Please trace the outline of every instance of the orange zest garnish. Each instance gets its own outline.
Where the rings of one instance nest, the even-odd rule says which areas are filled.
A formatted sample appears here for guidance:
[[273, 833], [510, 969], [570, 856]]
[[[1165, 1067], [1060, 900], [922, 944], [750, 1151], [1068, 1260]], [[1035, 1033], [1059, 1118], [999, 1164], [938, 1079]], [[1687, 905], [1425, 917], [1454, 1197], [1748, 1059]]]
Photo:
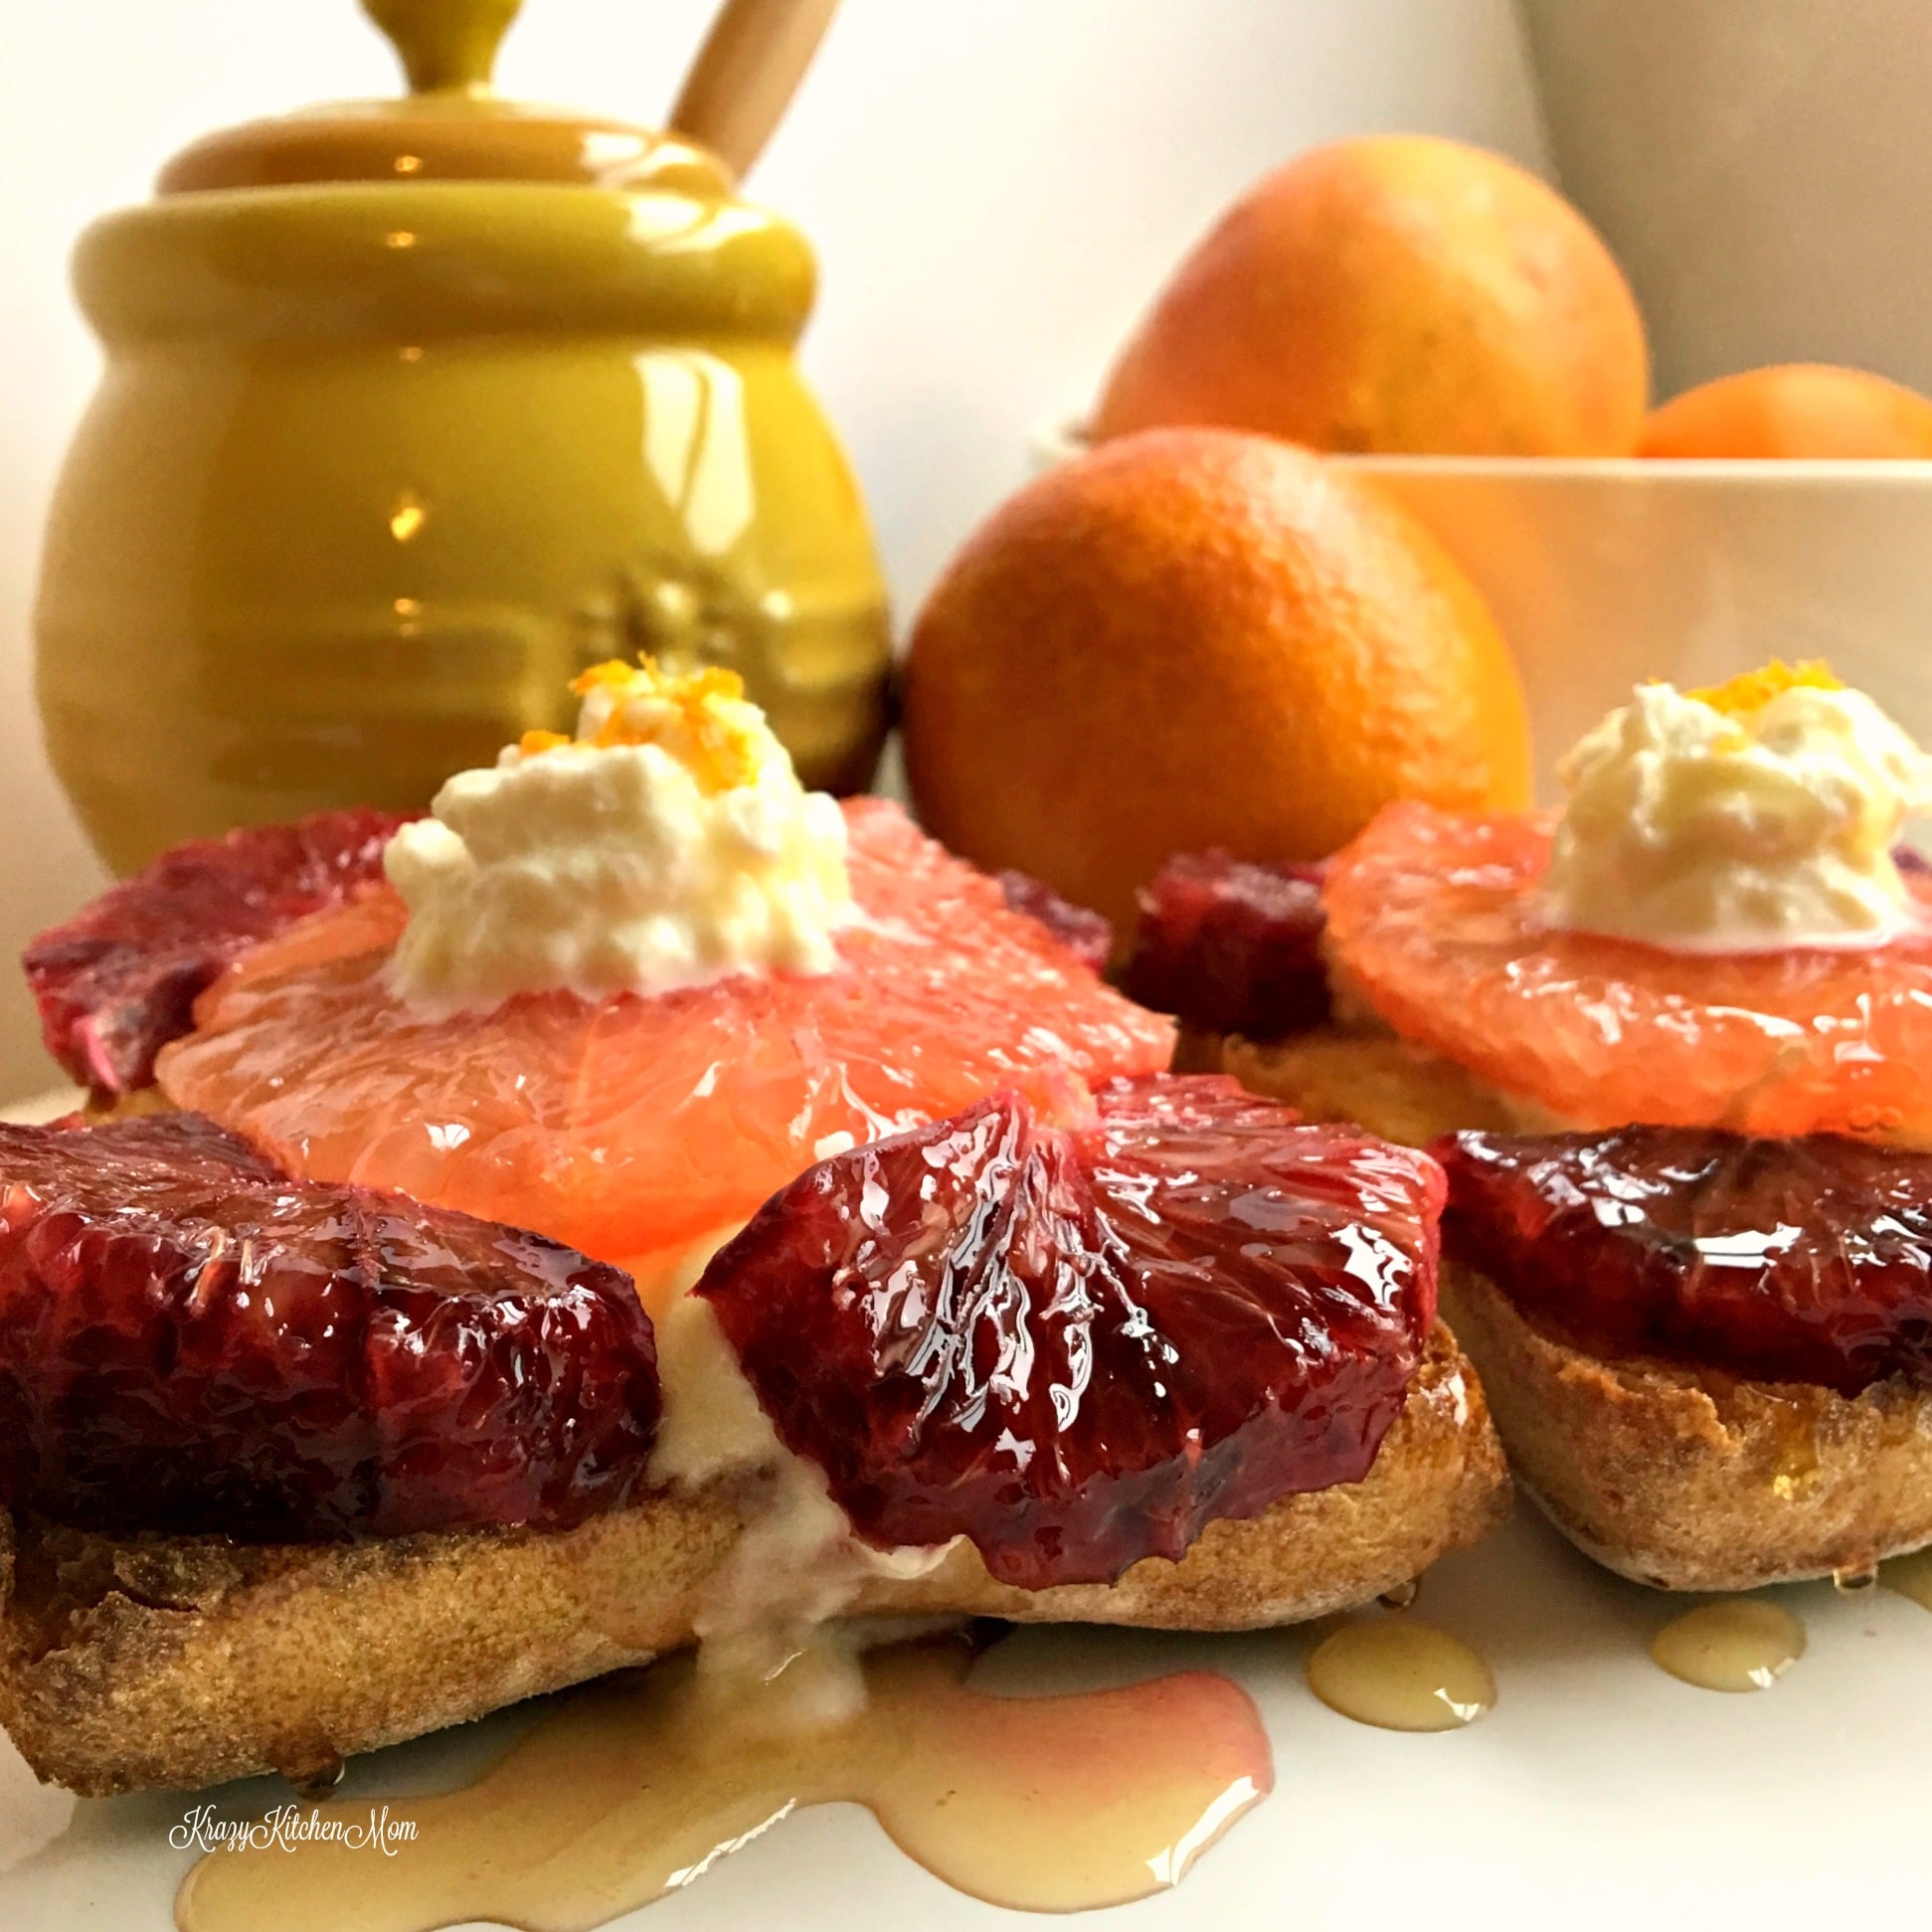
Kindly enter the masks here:
[[525, 732], [519, 741], [518, 751], [525, 757], [532, 757], [567, 746], [574, 742], [568, 735], [549, 730], [536, 729]]
[[1791, 666], [1779, 658], [1757, 669], [1737, 675], [1721, 684], [1689, 690], [1684, 695], [1730, 717], [1753, 712], [1793, 688], [1812, 688], [1831, 691], [1845, 688], [1823, 660], [1807, 660]]
[[[743, 700], [744, 682], [737, 673], [713, 666], [682, 673], [664, 673], [648, 655], [640, 655], [636, 669], [616, 659], [594, 665], [572, 681], [571, 689], [580, 699], [603, 687], [659, 701], [673, 709], [695, 753], [693, 774], [703, 791], [711, 793], [748, 784], [757, 776], [758, 760], [753, 742], [743, 727], [719, 714], [719, 705]], [[660, 742], [660, 732], [640, 729], [617, 708], [591, 741], [598, 748]]]
[[[620, 660], [606, 660], [588, 669], [573, 679], [569, 688], [573, 694], [581, 698], [589, 696], [595, 689], [606, 686], [622, 686], [628, 684], [638, 675], [638, 671]], [[639, 663], [647, 671], [655, 675], [655, 665], [648, 657], [641, 657]]]

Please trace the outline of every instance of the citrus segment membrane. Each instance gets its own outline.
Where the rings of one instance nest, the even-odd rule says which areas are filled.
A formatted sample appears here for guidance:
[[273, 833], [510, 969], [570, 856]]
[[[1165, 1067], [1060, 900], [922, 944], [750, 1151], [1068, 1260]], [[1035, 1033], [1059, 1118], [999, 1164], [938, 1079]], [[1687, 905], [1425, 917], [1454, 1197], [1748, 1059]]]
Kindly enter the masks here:
[[782, 1439], [817, 1465], [860, 1536], [886, 1547], [971, 1540], [994, 1578], [1026, 1588], [1113, 1580], [1145, 1555], [1178, 1558], [1215, 1517], [1253, 1517], [1282, 1495], [1361, 1480], [1399, 1412], [1434, 1318], [1441, 1173], [1431, 1158], [1342, 1128], [1310, 1126], [1220, 1077], [1151, 1076], [1107, 1082], [1073, 1125], [1055, 1125], [1016, 1093], [999, 1093], [943, 1122], [829, 1157], [777, 1194], [713, 1260], [699, 1284]]

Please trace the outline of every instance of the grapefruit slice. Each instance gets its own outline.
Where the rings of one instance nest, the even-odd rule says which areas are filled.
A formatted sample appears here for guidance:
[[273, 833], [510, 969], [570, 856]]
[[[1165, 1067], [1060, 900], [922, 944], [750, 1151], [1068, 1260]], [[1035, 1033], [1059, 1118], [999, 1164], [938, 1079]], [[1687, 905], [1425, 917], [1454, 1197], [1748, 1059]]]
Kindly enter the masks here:
[[999, 884], [947, 853], [883, 799], [847, 801], [850, 877], [862, 921], [839, 935], [840, 966], [828, 975], [739, 976], [654, 997], [621, 994], [593, 1003], [565, 993], [519, 996], [490, 1013], [429, 1019], [389, 993], [383, 969], [406, 914], [387, 890], [306, 922], [251, 951], [200, 998], [196, 1032], [162, 1054], [159, 1081], [175, 1104], [211, 1115], [301, 1177], [378, 1186], [535, 1231], [650, 1276], [639, 1260], [690, 1246], [744, 1221], [763, 1200], [834, 1148], [942, 1118], [1000, 1088], [1058, 1112], [1069, 1083], [1160, 1070], [1171, 1055], [1172, 1025], [1116, 994], [1040, 922], [1007, 908]]
[[[1538, 887], [1548, 859], [1549, 827], [1532, 817], [1464, 817], [1421, 804], [1390, 805], [1335, 859], [1326, 890], [1329, 956], [1341, 980], [1404, 1038], [1437, 1049], [1501, 1091], [1578, 1127], [1603, 1128], [1633, 1123], [1727, 1128], [1746, 1134], [1781, 1137], [1829, 1132], [1919, 1143], [1932, 1142], [1932, 932], [1858, 950], [1795, 949], [1764, 955], [1695, 956], [1546, 928], [1539, 919]], [[1932, 879], [1908, 872], [1910, 888], [1932, 910]]]

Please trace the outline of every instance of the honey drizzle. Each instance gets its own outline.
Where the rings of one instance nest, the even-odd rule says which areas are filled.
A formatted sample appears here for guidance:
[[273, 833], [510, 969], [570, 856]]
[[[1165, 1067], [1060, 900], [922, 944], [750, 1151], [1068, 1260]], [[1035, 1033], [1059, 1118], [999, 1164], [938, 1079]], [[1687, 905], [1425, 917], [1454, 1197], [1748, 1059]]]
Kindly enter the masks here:
[[1655, 1662], [1670, 1674], [1693, 1686], [1724, 1692], [1742, 1692], [1768, 1688], [1803, 1656], [1806, 1646], [1805, 1628], [1796, 1617], [1778, 1605], [1758, 1599], [1736, 1598], [1702, 1604], [1680, 1615], [1657, 1633], [1650, 1647]]
[[[1273, 1786], [1269, 1743], [1251, 1699], [1227, 1678], [1194, 1670], [1119, 1689], [1039, 1698], [992, 1697], [966, 1688], [967, 1648], [947, 1640], [895, 1646], [865, 1659], [866, 1704], [841, 1721], [804, 1727], [772, 1709], [772, 1693], [721, 1693], [683, 1658], [574, 1695], [470, 1789], [390, 1807], [416, 1822], [417, 1838], [388, 1857], [329, 1841], [208, 1853], [188, 1874], [175, 1904], [180, 1932], [421, 1932], [473, 1920], [497, 1920], [530, 1932], [585, 1932], [684, 1885], [799, 1808], [844, 1800], [866, 1805], [901, 1849], [947, 1883], [995, 1905], [1056, 1912], [1127, 1902], [1175, 1884], [1198, 1855]], [[321, 1817], [366, 1822], [367, 1803], [320, 1807]]]
[[1405, 1614], [1351, 1624], [1327, 1637], [1309, 1658], [1308, 1681], [1318, 1698], [1341, 1715], [1375, 1727], [1412, 1732], [1435, 1732], [1460, 1728], [1475, 1721], [1494, 1705], [1497, 1693], [1493, 1676], [1485, 1661], [1470, 1647], [1431, 1624]]
[[1879, 1567], [1878, 1580], [1881, 1586], [1904, 1596], [1928, 1610], [1932, 1610], [1932, 1547], [1884, 1563]]

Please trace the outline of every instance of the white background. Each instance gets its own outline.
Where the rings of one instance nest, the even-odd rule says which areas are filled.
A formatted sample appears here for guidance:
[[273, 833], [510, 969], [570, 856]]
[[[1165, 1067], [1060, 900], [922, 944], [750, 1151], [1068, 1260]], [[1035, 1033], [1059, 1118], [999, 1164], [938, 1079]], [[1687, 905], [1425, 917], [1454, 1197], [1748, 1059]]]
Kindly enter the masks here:
[[[1405, 126], [1460, 135], [1537, 162], [1542, 145], [1509, 0], [848, 0], [804, 93], [751, 186], [801, 222], [820, 250], [823, 290], [806, 357], [865, 482], [902, 618], [971, 520], [1017, 480], [1027, 428], [1086, 397], [1119, 336], [1177, 254], [1250, 178], [1307, 143], [1353, 130]], [[28, 684], [29, 615], [40, 528], [52, 474], [94, 377], [96, 356], [66, 291], [66, 259], [76, 232], [101, 209], [143, 197], [160, 161], [206, 128], [323, 98], [393, 91], [394, 64], [351, 0], [0, 0], [0, 1098], [48, 1084], [12, 959], [25, 938], [93, 891], [99, 877], [42, 763]], [[529, 0], [498, 67], [506, 92], [659, 119], [711, 12], [709, 0]]]

